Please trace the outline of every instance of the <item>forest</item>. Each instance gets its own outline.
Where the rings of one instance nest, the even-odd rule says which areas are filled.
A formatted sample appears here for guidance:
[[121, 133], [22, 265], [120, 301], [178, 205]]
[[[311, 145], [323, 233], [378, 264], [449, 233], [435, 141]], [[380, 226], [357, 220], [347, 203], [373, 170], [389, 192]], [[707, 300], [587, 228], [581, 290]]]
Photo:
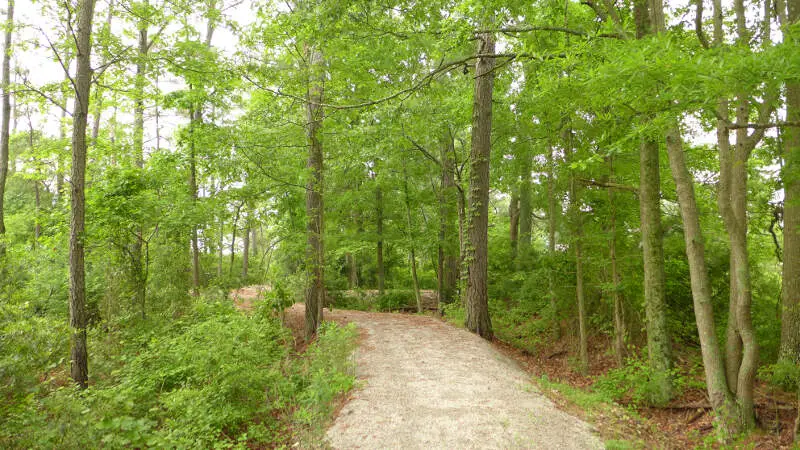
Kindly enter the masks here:
[[[381, 311], [439, 317], [498, 345], [552, 362], [585, 390], [632, 411], [701, 410], [676, 429], [707, 420], [687, 442], [708, 447], [759, 442], [790, 448], [800, 437], [800, 419], [795, 424], [800, 386], [800, 0], [539, 0], [531, 2], [484, 0], [5, 0], [1, 6], [3, 28], [0, 141], [0, 448], [289, 448], [317, 448], [342, 396], [358, 385], [351, 355], [358, 344], [358, 326], [326, 318], [334, 310]], [[304, 305], [301, 318], [287, 321], [287, 307]], [[238, 293], [254, 286], [259, 294], [243, 303]]]

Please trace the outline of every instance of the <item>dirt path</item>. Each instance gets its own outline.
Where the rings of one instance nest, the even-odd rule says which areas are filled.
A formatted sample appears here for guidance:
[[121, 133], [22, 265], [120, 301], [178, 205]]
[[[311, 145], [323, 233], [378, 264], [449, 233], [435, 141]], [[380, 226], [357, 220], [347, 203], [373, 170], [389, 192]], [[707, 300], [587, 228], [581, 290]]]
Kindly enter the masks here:
[[602, 448], [602, 443], [592, 433], [588, 424], [558, 409], [528, 382], [528, 376], [512, 361], [492, 348], [490, 344], [472, 334], [429, 317], [347, 311], [336, 311], [325, 318], [354, 322], [363, 330], [364, 338], [357, 351], [357, 375], [363, 387], [356, 389], [326, 434], [332, 448], [345, 449], [582, 449]]

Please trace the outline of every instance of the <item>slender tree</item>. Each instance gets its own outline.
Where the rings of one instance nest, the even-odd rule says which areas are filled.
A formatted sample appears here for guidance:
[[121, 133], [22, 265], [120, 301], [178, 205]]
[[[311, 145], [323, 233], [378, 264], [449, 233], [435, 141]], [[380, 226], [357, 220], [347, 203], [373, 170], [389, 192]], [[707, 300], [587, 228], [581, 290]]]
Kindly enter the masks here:
[[86, 338], [88, 319], [86, 312], [84, 252], [85, 206], [85, 178], [87, 154], [86, 134], [92, 71], [90, 64], [91, 50], [91, 38], [95, 0], [80, 0], [77, 9], [77, 30], [75, 36], [77, 71], [73, 82], [75, 98], [73, 117], [72, 152], [70, 232], [69, 247], [69, 301], [70, 325], [72, 329], [71, 354], [71, 378], [84, 390], [88, 385], [88, 352]]
[[309, 44], [306, 49], [309, 73], [306, 106], [306, 130], [308, 142], [308, 159], [307, 166], [311, 173], [306, 189], [307, 239], [306, 253], [307, 275], [307, 284], [305, 298], [305, 335], [308, 340], [315, 334], [322, 319], [325, 296], [324, 273], [324, 214], [323, 191], [323, 151], [321, 139], [321, 129], [324, 115], [322, 103], [324, 96], [324, 83], [325, 77], [322, 52]]
[[9, 131], [11, 115], [11, 110], [10, 99], [11, 95], [10, 88], [10, 71], [11, 49], [14, 18], [14, 0], [8, 0], [7, 7], [7, 14], [5, 26], [2, 66], [2, 79], [0, 80], [2, 91], [2, 122], [0, 125], [0, 258], [4, 257], [6, 252], [5, 233], [6, 234], [4, 205], [6, 180], [8, 175], [9, 163], [9, 139], [10, 135]]

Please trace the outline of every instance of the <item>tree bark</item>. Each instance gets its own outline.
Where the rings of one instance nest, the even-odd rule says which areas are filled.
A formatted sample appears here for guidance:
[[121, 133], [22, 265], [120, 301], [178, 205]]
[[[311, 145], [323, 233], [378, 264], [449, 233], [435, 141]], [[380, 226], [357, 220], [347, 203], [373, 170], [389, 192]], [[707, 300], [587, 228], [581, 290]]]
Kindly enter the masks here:
[[348, 289], [354, 289], [358, 288], [359, 283], [358, 278], [358, 269], [355, 258], [351, 252], [346, 252], [345, 257], [347, 274], [348, 284]]
[[322, 320], [325, 295], [324, 276], [324, 237], [323, 172], [323, 151], [320, 134], [324, 114], [322, 105], [325, 79], [322, 54], [318, 48], [306, 47], [309, 75], [306, 109], [308, 148], [308, 161], [307, 166], [312, 173], [306, 187], [307, 241], [306, 253], [307, 275], [307, 284], [305, 302], [305, 335], [307, 340], [316, 334], [317, 329]]
[[528, 251], [531, 244], [533, 220], [533, 215], [531, 199], [531, 187], [532, 182], [531, 175], [531, 156], [526, 154], [522, 156], [521, 173], [521, 177], [519, 185], [519, 223], [518, 254], [525, 255]]
[[561, 329], [559, 321], [557, 296], [555, 290], [555, 284], [556, 232], [557, 222], [556, 208], [556, 188], [554, 156], [554, 150], [552, 145], [549, 145], [547, 156], [547, 180], [548, 210], [547, 214], [548, 220], [548, 255], [550, 262], [548, 273], [548, 294], [552, 316], [552, 336], [554, 341], [560, 339], [561, 335]]
[[519, 210], [519, 200], [518, 186], [512, 187], [512, 191], [509, 203], [509, 237], [511, 249], [511, 255], [512, 259], [516, 259], [518, 250], [519, 228], [520, 215]]
[[639, 195], [644, 268], [644, 292], [647, 323], [647, 336], [649, 363], [655, 377], [653, 381], [657, 389], [651, 400], [657, 404], [664, 404], [673, 397], [672, 377], [670, 373], [672, 368], [671, 347], [666, 317], [667, 309], [665, 294], [665, 276], [661, 220], [659, 150], [658, 143], [646, 137], [640, 148], [640, 184]]
[[455, 168], [453, 139], [448, 130], [445, 140], [440, 147], [441, 175], [440, 206], [439, 205], [440, 224], [438, 254], [438, 289], [439, 311], [442, 312], [442, 306], [454, 302], [458, 280], [458, 236], [457, 236], [455, 211], [457, 199], [457, 195], [454, 176]]
[[[470, 157], [469, 193], [468, 240], [466, 257], [467, 269], [466, 315], [465, 324], [466, 328], [486, 339], [491, 339], [493, 335], [488, 308], [488, 219], [489, 185], [492, 115], [492, 104], [495, 60], [491, 57], [479, 57], [476, 63], [472, 123], [472, 139]], [[478, 37], [478, 55], [490, 55], [494, 53], [495, 39], [491, 33], [481, 33]]]
[[88, 386], [88, 352], [86, 338], [86, 329], [88, 325], [88, 318], [86, 313], [84, 252], [85, 208], [85, 177], [87, 154], [86, 132], [92, 71], [90, 64], [92, 23], [95, 0], [80, 0], [77, 9], [77, 31], [75, 39], [77, 48], [76, 58], [77, 68], [74, 80], [75, 101], [73, 116], [71, 186], [71, 205], [69, 255], [69, 302], [70, 324], [72, 330], [70, 372], [73, 380], [82, 390]]
[[[190, 147], [189, 188], [192, 204], [196, 207], [198, 199], [197, 172], [196, 163], [196, 150], [195, 135], [197, 126], [202, 122], [202, 113], [197, 105], [198, 109], [190, 111]], [[192, 295], [196, 297], [199, 296], [200, 282], [200, 266], [197, 224], [192, 224], [190, 243], [191, 244], [192, 274]]]
[[13, 26], [14, 0], [8, 0], [2, 64], [2, 104], [2, 123], [0, 126], [0, 264], [2, 264], [6, 251], [6, 247], [5, 236], [6, 230], [4, 218], [5, 213], [4, 208], [5, 188], [8, 175], [9, 165], [9, 145], [10, 133], [9, 133], [11, 109], [10, 99], [11, 95], [10, 88], [10, 69], [11, 49]]
[[248, 221], [248, 224], [244, 231], [243, 236], [242, 268], [241, 272], [241, 276], [242, 280], [247, 280], [249, 267], [250, 245], [250, 241], [251, 231], [250, 226]]
[[[609, 228], [609, 256], [611, 264], [611, 273], [613, 308], [614, 336], [615, 357], [618, 366], [623, 367], [626, 353], [625, 345], [626, 337], [626, 328], [624, 318], [624, 312], [622, 295], [621, 290], [621, 277], [619, 271], [617, 257], [617, 225], [616, 227], [617, 219], [615, 197], [614, 189], [608, 189], [607, 192], [610, 209]], [[609, 157], [609, 167], [612, 178], [614, 173], [613, 162], [613, 157]]]
[[734, 414], [735, 404], [727, 383], [726, 371], [716, 332], [713, 308], [712, 290], [705, 258], [704, 240], [700, 223], [700, 218], [694, 191], [694, 181], [685, 160], [680, 132], [676, 126], [669, 129], [666, 134], [667, 151], [673, 179], [675, 183], [683, 226], [686, 253], [689, 268], [695, 316], [700, 343], [708, 395], [711, 405], [718, 412], [723, 424], [739, 414]]
[[240, 215], [243, 202], [240, 202], [237, 206], [235, 210], [235, 215], [232, 224], [232, 239], [230, 245], [230, 254], [229, 275], [232, 275], [235, 261], [236, 245], [236, 239], [238, 228], [238, 223]]
[[[650, 400], [657, 404], [664, 404], [674, 396], [674, 388], [671, 374], [672, 366], [671, 343], [666, 319], [667, 309], [665, 294], [665, 276], [661, 219], [659, 147], [658, 141], [645, 136], [640, 146], [640, 182], [639, 195], [644, 271], [644, 292], [649, 365], [655, 377], [652, 381], [655, 389]], [[637, 36], [641, 37], [662, 31], [664, 22], [663, 7], [659, 0], [636, 0], [634, 6], [637, 18]]]
[[[133, 132], [134, 158], [135, 164], [139, 171], [143, 171], [144, 165], [144, 94], [146, 67], [146, 60], [148, 49], [148, 20], [142, 16], [138, 22], [139, 34], [136, 74], [134, 82], [134, 123]], [[147, 280], [145, 274], [145, 265], [143, 247], [144, 224], [139, 223], [131, 253], [133, 261], [131, 278], [134, 285], [135, 299], [135, 304], [140, 305], [142, 319], [146, 319], [146, 290]], [[99, 104], [96, 116], [96, 123], [99, 128], [100, 110]], [[110, 28], [112, 5], [109, 5], [108, 25]], [[144, 0], [144, 5], [148, 6], [148, 1]], [[96, 140], [96, 134], [92, 140]]]
[[[583, 226], [580, 208], [580, 196], [574, 170], [570, 170], [569, 210], [574, 226], [574, 242], [572, 247], [575, 255], [576, 298], [578, 311], [579, 351], [579, 364], [578, 371], [583, 374], [587, 373], [589, 367], [587, 321], [587, 314], [585, 306], [585, 295], [583, 261]], [[567, 129], [565, 139], [567, 164], [569, 165], [574, 151], [573, 144], [572, 129]]]
[[[784, 190], [783, 266], [782, 270], [781, 327], [780, 359], [800, 364], [800, 127], [788, 127], [783, 130], [783, 152], [784, 164], [782, 178]], [[786, 121], [800, 121], [800, 79], [786, 85]], [[785, 27], [800, 21], [800, 0], [789, 0], [786, 21], [780, 25]]]
[[407, 221], [407, 225], [408, 229], [407, 233], [408, 241], [410, 245], [410, 253], [409, 257], [411, 266], [412, 281], [416, 304], [417, 313], [422, 313], [422, 308], [421, 297], [417, 272], [416, 256], [415, 249], [415, 240], [414, 225], [411, 212], [411, 203], [408, 186], [408, 179], [405, 164], [403, 166], [403, 183]]
[[375, 191], [376, 209], [376, 228], [377, 240], [376, 245], [377, 287], [380, 295], [384, 294], [385, 284], [385, 273], [383, 253], [383, 197], [381, 187], [377, 186]]

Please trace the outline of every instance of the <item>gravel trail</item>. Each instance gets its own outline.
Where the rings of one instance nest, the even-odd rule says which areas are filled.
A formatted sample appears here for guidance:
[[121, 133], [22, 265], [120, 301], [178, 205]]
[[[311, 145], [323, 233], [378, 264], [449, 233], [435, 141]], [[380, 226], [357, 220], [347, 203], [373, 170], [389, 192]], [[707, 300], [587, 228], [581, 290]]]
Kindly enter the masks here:
[[516, 363], [498, 352], [488, 343], [477, 336], [430, 317], [339, 310], [325, 315], [327, 319], [354, 322], [362, 329], [363, 338], [356, 352], [356, 372], [360, 383], [325, 435], [334, 449], [593, 449], [604, 447], [588, 424], [558, 409], [528, 381], [529, 377]]

